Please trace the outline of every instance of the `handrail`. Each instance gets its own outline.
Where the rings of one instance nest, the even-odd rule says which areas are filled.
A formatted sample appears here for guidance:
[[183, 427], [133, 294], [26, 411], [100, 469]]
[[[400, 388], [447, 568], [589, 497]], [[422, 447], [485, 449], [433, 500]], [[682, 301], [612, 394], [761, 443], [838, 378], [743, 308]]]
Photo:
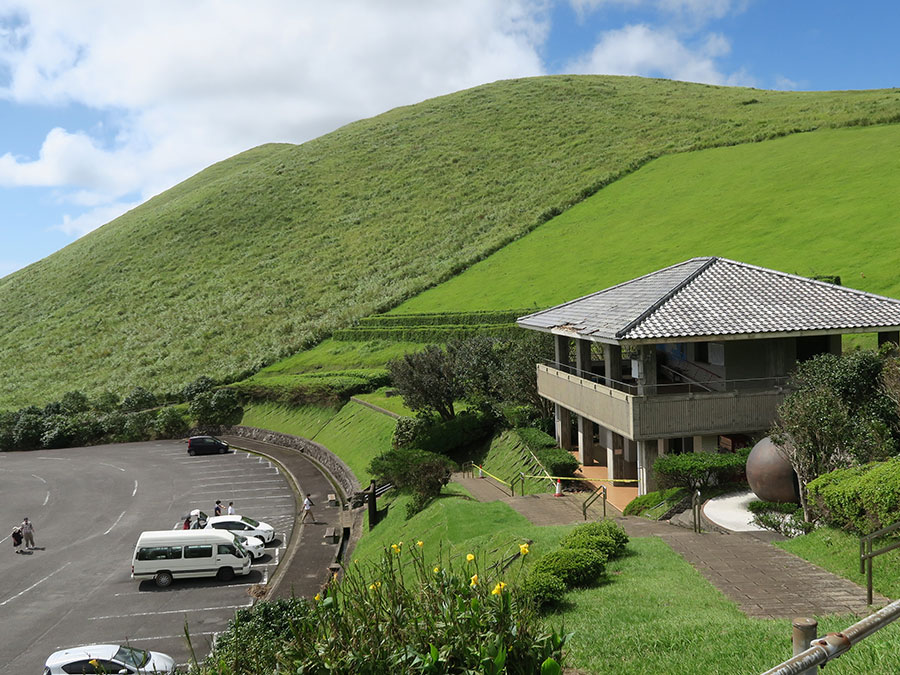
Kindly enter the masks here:
[[586, 498], [582, 505], [582, 509], [584, 520], [587, 520], [587, 510], [601, 495], [603, 499], [603, 518], [605, 519], [607, 515], [606, 511], [607, 497], [607, 489], [605, 485], [601, 485], [593, 491], [593, 493]]
[[856, 623], [839, 633], [830, 633], [821, 638], [812, 640], [809, 648], [790, 659], [767, 671], [762, 675], [799, 675], [841, 656], [856, 644], [900, 617], [900, 600], [897, 600]]
[[515, 496], [515, 487], [517, 483], [521, 483], [521, 493], [523, 497], [525, 494], [525, 477], [524, 472], [520, 472], [520, 476], [515, 476], [511, 479], [510, 484], [511, 492], [511, 496]]
[[873, 601], [873, 559], [877, 556], [900, 547], [900, 542], [896, 542], [892, 544], [873, 551], [873, 544], [875, 539], [896, 531], [900, 528], [900, 520], [893, 524], [864, 536], [860, 538], [860, 573], [866, 573], [867, 579], [867, 604], [871, 605]]
[[693, 529], [695, 533], [701, 533], [701, 517], [700, 513], [701, 509], [700, 502], [700, 492], [698, 488], [692, 495], [691, 505], [693, 518]]

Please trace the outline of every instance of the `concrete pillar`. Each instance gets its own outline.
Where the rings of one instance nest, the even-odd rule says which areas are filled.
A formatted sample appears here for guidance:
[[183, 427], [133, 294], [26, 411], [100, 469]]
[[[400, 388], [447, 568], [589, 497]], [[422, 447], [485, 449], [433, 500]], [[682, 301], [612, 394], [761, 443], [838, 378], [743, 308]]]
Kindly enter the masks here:
[[881, 347], [885, 342], [890, 342], [896, 345], [900, 345], [900, 331], [885, 331], [877, 333], [878, 341], [878, 346]]
[[655, 345], [641, 345], [639, 349], [639, 356], [641, 364], [641, 371], [638, 383], [638, 395], [651, 395], [656, 393], [657, 375], [657, 366], [656, 349]]
[[603, 351], [605, 370], [605, 382], [606, 386], [613, 388], [615, 382], [622, 382], [622, 350], [620, 345], [603, 344]]
[[580, 377], [590, 378], [592, 361], [591, 356], [591, 341], [580, 339], [575, 339], [576, 355], [576, 374]]
[[842, 354], [842, 335], [828, 335], [829, 343], [829, 353], [838, 356]]
[[594, 463], [594, 434], [593, 429], [594, 425], [593, 421], [583, 416], [579, 415], [577, 419], [578, 429], [578, 459], [582, 465], [590, 465]]
[[566, 370], [568, 372], [571, 365], [570, 354], [570, 338], [556, 334], [554, 337], [555, 357], [556, 361], [560, 366], [562, 370]]
[[666, 439], [657, 439], [657, 456], [663, 456], [667, 454], [667, 443]]
[[573, 446], [571, 428], [570, 410], [558, 404], [554, 404], [555, 420], [555, 427], [556, 439], [559, 447], [567, 450], [571, 450]]
[[637, 441], [638, 494], [643, 495], [657, 490], [657, 483], [656, 478], [653, 472], [653, 465], [655, 461], [664, 447], [664, 443], [660, 440], [642, 441]]
[[718, 447], [718, 435], [705, 436], [693, 436], [693, 448], [694, 452], [702, 452], [713, 453], [717, 451]]

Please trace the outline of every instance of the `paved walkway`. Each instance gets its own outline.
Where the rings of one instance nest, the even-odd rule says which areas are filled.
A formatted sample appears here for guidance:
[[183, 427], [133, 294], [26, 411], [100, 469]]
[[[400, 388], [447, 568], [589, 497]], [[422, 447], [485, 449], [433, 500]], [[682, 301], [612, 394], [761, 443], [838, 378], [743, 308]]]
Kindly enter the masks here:
[[[872, 611], [866, 604], [866, 590], [853, 583], [834, 575], [771, 544], [767, 539], [775, 538], [768, 534], [705, 532], [696, 535], [691, 529], [635, 517], [625, 517], [617, 510], [608, 505], [608, 515], [622, 524], [630, 537], [659, 536], [725, 595], [736, 603], [746, 615], [759, 618], [791, 618], [837, 614], [869, 615]], [[454, 478], [481, 501], [502, 500], [537, 525], [566, 524], [584, 521], [581, 506], [584, 494], [566, 493], [558, 499], [551, 494], [511, 497], [492, 481], [455, 474]], [[596, 503], [589, 511], [589, 518], [596, 519], [603, 515]], [[877, 594], [873, 601], [879, 608], [890, 601]]]

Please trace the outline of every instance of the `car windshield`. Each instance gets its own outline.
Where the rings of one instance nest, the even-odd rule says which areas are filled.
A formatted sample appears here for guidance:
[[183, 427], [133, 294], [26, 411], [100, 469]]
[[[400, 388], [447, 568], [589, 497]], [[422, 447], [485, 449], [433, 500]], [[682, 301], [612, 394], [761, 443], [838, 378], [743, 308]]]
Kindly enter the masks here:
[[150, 659], [150, 653], [144, 650], [130, 647], [121, 646], [113, 658], [126, 664], [134, 666], [139, 668], [144, 666]]
[[246, 539], [238, 535], [234, 535], [234, 545], [242, 555], [242, 557], [246, 557], [246, 551], [244, 548], [243, 544]]
[[241, 518], [243, 522], [250, 525], [255, 528], [259, 527], [260, 523], [251, 518], [244, 516], [241, 517]]

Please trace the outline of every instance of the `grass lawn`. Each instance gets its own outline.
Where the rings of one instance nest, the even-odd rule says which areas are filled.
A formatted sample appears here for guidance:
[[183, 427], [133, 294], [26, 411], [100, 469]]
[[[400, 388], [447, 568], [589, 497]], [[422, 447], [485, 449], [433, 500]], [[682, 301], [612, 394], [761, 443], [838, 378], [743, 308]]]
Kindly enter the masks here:
[[[775, 544], [786, 550], [815, 564], [833, 573], [848, 579], [865, 588], [867, 575], [859, 573], [859, 537], [834, 528], [822, 527], [809, 534]], [[873, 569], [873, 587], [875, 591], [889, 598], [896, 599], [900, 598], [900, 548], [874, 558]], [[897, 539], [886, 539], [875, 543], [874, 549], [893, 543]]]
[[302, 406], [294, 407], [260, 402], [254, 403], [245, 410], [241, 424], [307, 438], [312, 440], [319, 432], [340, 411], [335, 408], [312, 406]]
[[406, 407], [401, 396], [395, 394], [390, 396], [386, 395], [388, 391], [394, 391], [392, 387], [383, 387], [374, 392], [359, 394], [355, 397], [384, 409], [402, 416], [410, 417], [414, 417], [415, 413]]
[[[791, 621], [749, 619], [659, 538], [640, 538], [629, 542], [630, 555], [611, 563], [608, 569], [611, 583], [566, 594], [566, 609], [546, 618], [549, 623], [575, 633], [569, 644], [567, 665], [588, 673], [615, 673], [619, 675], [665, 673], [675, 675], [761, 673], [791, 656]], [[892, 624], [874, 635], [828, 666], [829, 673], [894, 673], [898, 671], [897, 654], [900, 649], [900, 626]], [[819, 634], [842, 630], [857, 620], [851, 617], [819, 617]]]
[[335, 371], [372, 368], [382, 369], [388, 361], [422, 349], [423, 344], [377, 340], [354, 342], [327, 339], [311, 349], [299, 352], [259, 371], [255, 377], [262, 379], [272, 376], [290, 374], [302, 374], [321, 371]]

